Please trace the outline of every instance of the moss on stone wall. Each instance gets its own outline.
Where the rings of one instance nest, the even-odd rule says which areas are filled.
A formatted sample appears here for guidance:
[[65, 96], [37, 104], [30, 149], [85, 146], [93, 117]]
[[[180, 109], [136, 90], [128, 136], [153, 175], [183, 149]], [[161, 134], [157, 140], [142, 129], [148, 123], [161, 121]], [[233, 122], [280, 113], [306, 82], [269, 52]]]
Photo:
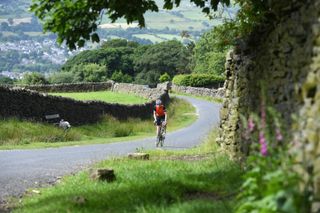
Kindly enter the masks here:
[[[301, 6], [296, 8], [293, 2], [286, 8], [292, 8], [281, 15], [278, 22], [263, 28], [259, 28], [246, 39], [240, 41], [234, 50], [228, 53], [226, 65], [226, 71], [227, 81], [225, 85], [225, 97], [221, 114], [220, 132], [218, 142], [234, 157], [240, 157], [245, 152], [246, 148], [245, 141], [241, 133], [243, 131], [240, 120], [240, 115], [247, 117], [252, 112], [258, 113], [261, 101], [261, 94], [264, 93], [268, 106], [272, 106], [280, 112], [289, 130], [293, 124], [292, 114], [301, 114], [300, 110], [305, 109], [304, 116], [304, 120], [313, 119], [309, 116], [319, 114], [319, 106], [308, 106], [309, 101], [305, 97], [316, 95], [319, 88], [314, 86], [320, 84], [319, 78], [312, 77], [318, 74], [310, 74], [317, 70], [319, 64], [315, 55], [320, 48], [319, 35], [319, 16], [320, 8], [317, 1], [307, 1]], [[303, 132], [307, 126], [300, 126], [295, 132]], [[314, 132], [307, 135], [320, 134], [312, 130]], [[310, 78], [315, 79], [310, 84]]]

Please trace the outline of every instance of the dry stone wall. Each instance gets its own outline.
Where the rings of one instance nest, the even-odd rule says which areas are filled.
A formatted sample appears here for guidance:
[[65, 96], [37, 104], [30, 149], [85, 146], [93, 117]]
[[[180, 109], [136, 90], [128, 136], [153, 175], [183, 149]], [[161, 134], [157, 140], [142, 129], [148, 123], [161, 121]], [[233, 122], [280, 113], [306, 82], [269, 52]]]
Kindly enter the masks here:
[[155, 88], [150, 88], [146, 85], [142, 85], [125, 83], [115, 83], [113, 86], [112, 91], [117, 92], [129, 93], [144, 97], [150, 100], [155, 100], [160, 96], [158, 95], [164, 92], [162, 91], [168, 90], [164, 87], [159, 85], [159, 87]]
[[176, 92], [189, 94], [199, 96], [207, 96], [215, 98], [220, 98], [224, 97], [224, 88], [212, 89], [207, 88], [203, 88], [184, 86], [178, 86], [173, 84], [172, 86], [172, 90]]
[[[68, 121], [73, 125], [79, 125], [97, 122], [103, 115], [108, 114], [120, 119], [126, 119], [130, 117], [143, 118], [151, 118], [154, 104], [154, 100], [150, 100], [148, 103], [136, 105], [129, 105], [113, 104], [97, 101], [90, 101], [84, 102], [62, 97], [50, 96], [46, 94], [22, 88], [14, 88], [0, 87], [0, 117], [4, 118], [11, 117], [16, 117], [24, 119], [29, 119], [39, 121], [45, 121], [45, 115], [54, 114], [59, 114], [60, 117]], [[170, 99], [167, 91], [153, 91], [155, 92], [154, 97], [160, 98], [167, 105]]]
[[[280, 2], [288, 6], [279, 15], [281, 21], [272, 25], [267, 25], [256, 31], [246, 40], [240, 41], [236, 48], [228, 53], [226, 65], [226, 72], [227, 80], [225, 84], [225, 96], [220, 115], [221, 120], [218, 141], [222, 148], [228, 152], [232, 158], [241, 159], [247, 154], [248, 144], [244, 135], [244, 128], [240, 120], [241, 115], [247, 118], [251, 112], [259, 113], [261, 103], [265, 100], [266, 105], [271, 106], [279, 111], [286, 126], [286, 135], [293, 145], [290, 151], [295, 151], [298, 155], [297, 161], [304, 162], [308, 167], [308, 172], [313, 172], [313, 180], [317, 198], [320, 197], [320, 92], [320, 1], [316, 0], [294, 1], [284, 0]], [[316, 213], [320, 203], [312, 203]], [[309, 177], [305, 173], [302, 178]]]
[[[240, 41], [234, 50], [230, 51], [227, 56], [226, 71], [227, 80], [225, 84], [225, 96], [222, 108], [220, 114], [221, 119], [219, 136], [218, 141], [224, 149], [228, 151], [232, 156], [237, 158], [242, 156], [246, 151], [247, 146], [245, 140], [242, 136], [243, 129], [240, 121], [240, 115], [247, 117], [252, 112], [259, 113], [260, 106], [262, 102], [262, 97], [266, 97], [266, 104], [273, 107], [281, 112], [283, 120], [286, 124], [288, 129], [292, 131], [298, 140], [315, 145], [319, 143], [320, 137], [319, 124], [320, 126], [320, 106], [319, 102], [320, 80], [319, 74], [320, 66], [320, 27], [319, 23], [320, 13], [320, 8], [319, 1], [313, 0], [307, 0], [302, 3], [299, 1], [286, 1], [287, 6], [284, 10], [279, 12], [279, 21], [275, 24], [267, 24], [256, 30], [248, 39]], [[292, 115], [296, 115], [300, 118], [297, 122], [292, 120]]]
[[40, 92], [48, 92], [46, 93], [53, 92], [78, 92], [97, 91], [108, 90], [112, 90], [114, 83], [113, 81], [106, 81], [108, 82], [104, 82], [84, 83], [73, 83], [63, 84], [43, 85], [27, 85], [19, 86], [26, 89], [37, 91]]

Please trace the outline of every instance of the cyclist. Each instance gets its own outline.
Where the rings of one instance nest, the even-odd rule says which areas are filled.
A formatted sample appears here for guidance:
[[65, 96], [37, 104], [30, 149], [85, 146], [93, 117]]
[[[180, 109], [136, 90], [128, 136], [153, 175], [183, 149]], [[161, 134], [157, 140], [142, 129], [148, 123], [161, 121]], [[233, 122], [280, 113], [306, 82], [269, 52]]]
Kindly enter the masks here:
[[160, 133], [160, 129], [161, 125], [164, 126], [166, 126], [167, 122], [167, 115], [165, 106], [163, 105], [161, 100], [159, 99], [157, 99], [156, 102], [156, 104], [153, 110], [154, 123], [156, 124], [157, 128], [156, 132], [157, 138]]

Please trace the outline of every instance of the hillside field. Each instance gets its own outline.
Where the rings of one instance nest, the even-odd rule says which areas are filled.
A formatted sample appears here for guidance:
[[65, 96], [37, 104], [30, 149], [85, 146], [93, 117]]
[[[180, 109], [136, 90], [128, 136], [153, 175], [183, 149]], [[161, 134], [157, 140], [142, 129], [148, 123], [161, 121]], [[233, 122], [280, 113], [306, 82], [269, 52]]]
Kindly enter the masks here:
[[89, 92], [69, 93], [50, 93], [50, 95], [52, 95], [66, 97], [78, 100], [89, 101], [89, 100], [102, 101], [109, 103], [128, 104], [143, 104], [149, 101], [145, 98], [136, 95], [123, 93], [117, 93], [109, 91], [97, 91], [95, 92]]

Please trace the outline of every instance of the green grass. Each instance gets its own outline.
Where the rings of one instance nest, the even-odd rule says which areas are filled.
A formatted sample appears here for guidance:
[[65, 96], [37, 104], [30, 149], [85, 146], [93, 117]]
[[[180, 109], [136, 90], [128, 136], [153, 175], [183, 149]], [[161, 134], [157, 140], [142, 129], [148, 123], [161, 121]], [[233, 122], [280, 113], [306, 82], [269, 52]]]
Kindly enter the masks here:
[[129, 104], [143, 104], [149, 101], [145, 98], [135, 95], [131, 94], [121, 93], [109, 91], [97, 91], [95, 92], [87, 92], [67, 93], [48, 93], [51, 95], [66, 97], [67, 97], [78, 100], [97, 100], [106, 102], [110, 103]]
[[[0, 149], [17, 149], [53, 147], [88, 144], [107, 143], [127, 140], [131, 140], [154, 135], [155, 133], [155, 128], [153, 124], [153, 120], [150, 115], [150, 120], [143, 120], [135, 118], [131, 118], [125, 121], [120, 121], [110, 116], [106, 116], [103, 120], [95, 124], [88, 125], [84, 125], [77, 127], [72, 127], [69, 131], [65, 132], [60, 128], [47, 124], [25, 121], [20, 121], [16, 119], [10, 119], [0, 120]], [[172, 131], [189, 125], [196, 120], [195, 108], [190, 104], [180, 99], [172, 98], [171, 103], [168, 108], [168, 132]]]
[[214, 143], [215, 134], [212, 134], [210, 139], [204, 145], [190, 150], [182, 151], [165, 151], [161, 150], [153, 151], [147, 151], [150, 155], [150, 160], [146, 161], [134, 160], [130, 160], [126, 158], [118, 158], [101, 162], [94, 167], [99, 168], [110, 168], [114, 169], [116, 176], [116, 180], [111, 183], [90, 180], [88, 171], [83, 171], [73, 176], [69, 176], [64, 178], [61, 183], [49, 188], [39, 189], [40, 194], [35, 194], [30, 191], [22, 200], [18, 207], [14, 212], [42, 212], [134, 212], [177, 213], [184, 212], [201, 213], [206, 212], [229, 213], [235, 204], [235, 194], [239, 191], [241, 170], [238, 165], [232, 162], [224, 155], [218, 152], [214, 147]]

